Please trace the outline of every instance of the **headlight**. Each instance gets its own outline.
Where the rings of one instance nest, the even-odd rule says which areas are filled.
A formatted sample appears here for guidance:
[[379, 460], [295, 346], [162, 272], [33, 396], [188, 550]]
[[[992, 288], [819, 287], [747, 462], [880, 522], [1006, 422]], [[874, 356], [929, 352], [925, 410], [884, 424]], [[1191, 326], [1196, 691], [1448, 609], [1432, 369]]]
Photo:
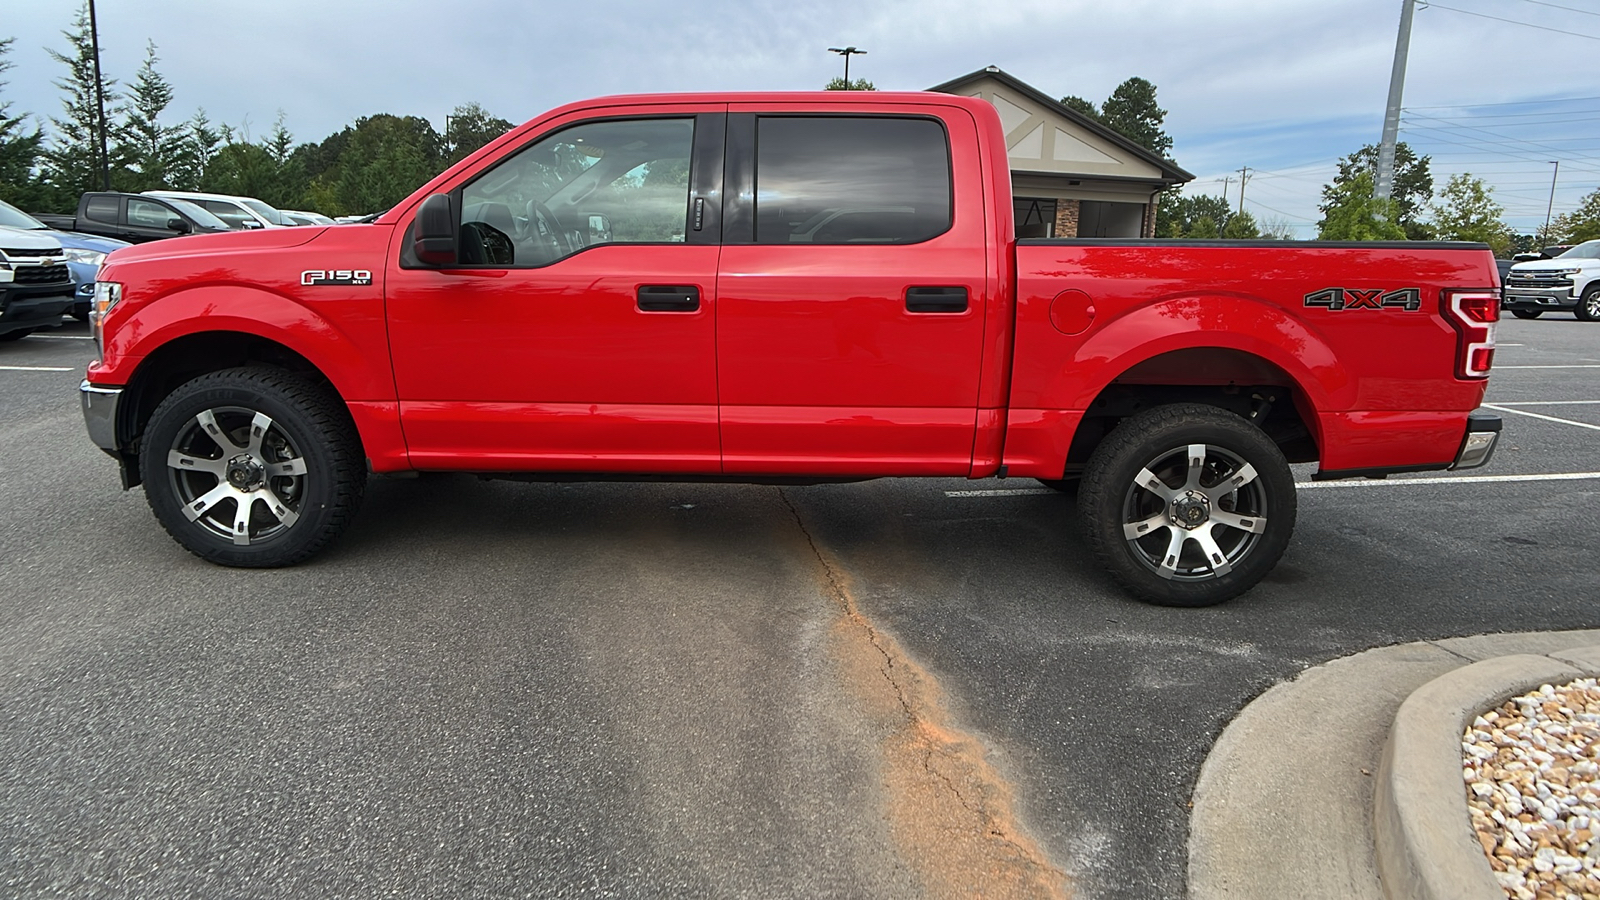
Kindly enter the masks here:
[[97, 266], [101, 265], [108, 254], [104, 252], [85, 248], [66, 248], [63, 253], [68, 261]]
[[97, 281], [94, 285], [94, 291], [89, 317], [92, 335], [103, 360], [105, 353], [103, 324], [107, 314], [121, 298], [123, 285], [113, 282]]

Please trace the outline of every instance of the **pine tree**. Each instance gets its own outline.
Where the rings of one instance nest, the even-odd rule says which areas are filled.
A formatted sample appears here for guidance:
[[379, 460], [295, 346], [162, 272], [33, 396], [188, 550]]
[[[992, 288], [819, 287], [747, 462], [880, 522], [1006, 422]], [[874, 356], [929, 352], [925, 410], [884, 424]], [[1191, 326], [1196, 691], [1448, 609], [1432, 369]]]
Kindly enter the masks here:
[[[79, 11], [73, 29], [62, 33], [68, 40], [71, 53], [64, 54], [52, 49], [46, 50], [52, 58], [67, 67], [67, 77], [53, 83], [65, 93], [62, 102], [64, 118], [51, 118], [53, 138], [43, 153], [45, 176], [58, 190], [70, 195], [75, 200], [80, 193], [101, 189], [99, 127], [99, 99], [96, 89], [95, 57], [87, 3]], [[99, 86], [107, 105], [112, 106], [121, 97], [115, 90], [116, 80], [102, 76]]]
[[146, 59], [136, 74], [123, 114], [124, 120], [118, 131], [118, 154], [126, 163], [126, 168], [113, 175], [120, 188], [133, 191], [175, 187], [175, 180], [186, 174], [184, 155], [188, 152], [183, 125], [162, 125], [160, 117], [173, 100], [173, 90], [155, 68], [158, 59], [154, 42], [148, 42]]
[[[26, 114], [11, 116], [11, 101], [0, 100], [0, 199], [30, 210], [41, 211], [54, 206], [48, 187], [40, 182], [34, 170], [43, 145], [43, 135], [37, 125], [29, 132]], [[12, 67], [13, 63], [5, 58], [10, 51], [15, 38], [0, 39], [0, 76]], [[9, 82], [0, 81], [0, 90]]]

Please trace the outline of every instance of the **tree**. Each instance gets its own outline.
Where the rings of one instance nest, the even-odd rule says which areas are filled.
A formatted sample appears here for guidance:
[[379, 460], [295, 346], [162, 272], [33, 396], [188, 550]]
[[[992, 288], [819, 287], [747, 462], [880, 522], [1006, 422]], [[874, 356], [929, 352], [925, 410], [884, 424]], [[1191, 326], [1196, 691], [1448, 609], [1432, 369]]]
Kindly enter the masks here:
[[205, 171], [212, 162], [222, 139], [222, 134], [212, 127], [205, 110], [201, 108], [177, 130], [182, 147], [169, 176], [170, 183], [175, 188], [183, 190], [199, 190], [204, 178]]
[[1504, 208], [1491, 198], [1492, 188], [1487, 187], [1482, 179], [1463, 173], [1451, 177], [1440, 194], [1440, 202], [1434, 206], [1434, 230], [1439, 238], [1449, 240], [1478, 241], [1489, 244], [1497, 256], [1508, 256], [1513, 234], [1503, 221]]
[[1138, 77], [1131, 77], [1118, 86], [1100, 107], [1080, 97], [1068, 95], [1060, 100], [1062, 104], [1107, 126], [1160, 157], [1167, 158], [1173, 143], [1162, 127], [1167, 111], [1160, 108], [1156, 99], [1156, 87], [1148, 80]]
[[1379, 240], [1404, 240], [1408, 236], [1399, 222], [1399, 204], [1395, 199], [1379, 200], [1373, 196], [1373, 176], [1370, 172], [1356, 170], [1347, 179], [1336, 178], [1333, 183], [1323, 186], [1322, 219], [1319, 223], [1319, 238], [1325, 240], [1354, 241]]
[[1251, 213], [1247, 211], [1241, 211], [1230, 217], [1222, 229], [1221, 237], [1226, 239], [1239, 240], [1255, 239], [1261, 237], [1260, 230]]
[[[54, 204], [49, 202], [49, 188], [36, 177], [35, 168], [43, 142], [43, 133], [36, 125], [30, 133], [27, 124], [28, 115], [10, 116], [11, 101], [0, 100], [0, 199], [28, 209], [40, 210]], [[13, 63], [7, 58], [15, 38], [0, 39], [0, 76], [12, 67]], [[0, 90], [9, 82], [0, 81]]]
[[1287, 241], [1295, 239], [1295, 230], [1291, 222], [1286, 217], [1274, 215], [1261, 218], [1259, 225], [1261, 239]]
[[449, 116], [444, 140], [449, 149], [447, 163], [452, 165], [479, 149], [514, 127], [512, 122], [491, 115], [476, 102], [470, 102], [456, 107]]
[[[1210, 238], [1218, 236], [1232, 215], [1227, 201], [1219, 197], [1207, 195], [1188, 196], [1175, 191], [1165, 191], [1158, 197], [1158, 204], [1156, 236], [1163, 238]], [[1205, 233], [1196, 233], [1197, 227]], [[1208, 224], [1199, 225], [1202, 219]]]
[[848, 82], [841, 76], [829, 81], [823, 90], [836, 91], [844, 90], [867, 91], [877, 90], [873, 83], [863, 78], [859, 78]]
[[134, 192], [175, 186], [172, 180], [184, 170], [183, 156], [190, 149], [186, 146], [183, 125], [162, 125], [160, 117], [173, 100], [173, 89], [154, 67], [158, 60], [155, 43], [147, 41], [147, 54], [131, 86], [127, 104], [123, 110], [124, 120], [118, 131], [118, 156], [126, 161], [126, 167], [114, 175], [119, 187]]
[[306, 151], [307, 172], [315, 172], [305, 195], [309, 208], [331, 215], [366, 214], [380, 212], [399, 202], [445, 168], [445, 154], [442, 139], [427, 120], [412, 116], [403, 117], [381, 114], [363, 118], [323, 141], [321, 146]]
[[[65, 94], [62, 100], [64, 118], [50, 118], [54, 131], [53, 139], [43, 153], [45, 176], [58, 191], [57, 201], [75, 207], [78, 194], [101, 188], [99, 141], [99, 101], [96, 90], [95, 60], [87, 4], [79, 9], [74, 29], [62, 33], [68, 39], [70, 53], [64, 54], [53, 49], [46, 50], [52, 59], [66, 66], [68, 73], [64, 80], [54, 82]], [[113, 104], [121, 97], [115, 90], [116, 81], [103, 76], [98, 83], [107, 104]], [[57, 211], [70, 211], [63, 207]]]
[[[1433, 196], [1433, 181], [1430, 170], [1431, 156], [1418, 156], [1404, 141], [1396, 144], [1394, 174], [1391, 193], [1396, 219], [1408, 239], [1419, 240], [1431, 237], [1431, 229], [1419, 219]], [[1339, 161], [1335, 184], [1348, 183], [1359, 174], [1366, 173], [1369, 185], [1375, 183], [1379, 151], [1376, 145], [1369, 144]]]

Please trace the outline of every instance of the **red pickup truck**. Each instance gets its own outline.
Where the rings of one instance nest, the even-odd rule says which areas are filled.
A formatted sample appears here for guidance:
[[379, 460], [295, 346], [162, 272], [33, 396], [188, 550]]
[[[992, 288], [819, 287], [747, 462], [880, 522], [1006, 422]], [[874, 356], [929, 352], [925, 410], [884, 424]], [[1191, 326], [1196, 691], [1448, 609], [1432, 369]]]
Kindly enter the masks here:
[[284, 566], [308, 558], [336, 536], [357, 510], [368, 472], [463, 471], [528, 479], [644, 477], [785, 484], [900, 476], [1031, 477], [1058, 486], [1078, 481], [1089, 544], [1127, 591], [1172, 606], [1217, 603], [1251, 588], [1277, 561], [1291, 536], [1297, 504], [1289, 463], [1318, 461], [1326, 479], [1475, 466], [1488, 461], [1501, 423], [1478, 411], [1493, 352], [1499, 290], [1493, 257], [1484, 245], [1015, 239], [1005, 139], [995, 110], [983, 101], [928, 92], [621, 96], [565, 106], [512, 130], [368, 224], [201, 236], [117, 250], [102, 269], [93, 319], [101, 353], [80, 389], [90, 436], [120, 462], [125, 487], [143, 483], [155, 516], [189, 551], [226, 566]]

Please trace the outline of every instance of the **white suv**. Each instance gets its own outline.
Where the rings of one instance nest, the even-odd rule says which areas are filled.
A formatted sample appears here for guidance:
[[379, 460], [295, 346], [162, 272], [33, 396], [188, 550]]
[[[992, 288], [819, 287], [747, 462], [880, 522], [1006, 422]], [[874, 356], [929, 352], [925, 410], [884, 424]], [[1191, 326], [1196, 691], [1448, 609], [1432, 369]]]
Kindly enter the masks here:
[[1523, 262], [1512, 266], [1503, 287], [1503, 307], [1519, 318], [1532, 319], [1546, 311], [1569, 310], [1581, 321], [1600, 321], [1600, 239], [1579, 244], [1552, 259]]
[[297, 224], [284, 217], [277, 209], [255, 198], [199, 192], [152, 190], [143, 192], [151, 196], [183, 199], [201, 206], [224, 221], [234, 230], [264, 228], [291, 227]]

